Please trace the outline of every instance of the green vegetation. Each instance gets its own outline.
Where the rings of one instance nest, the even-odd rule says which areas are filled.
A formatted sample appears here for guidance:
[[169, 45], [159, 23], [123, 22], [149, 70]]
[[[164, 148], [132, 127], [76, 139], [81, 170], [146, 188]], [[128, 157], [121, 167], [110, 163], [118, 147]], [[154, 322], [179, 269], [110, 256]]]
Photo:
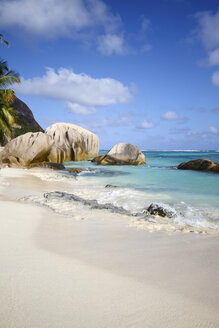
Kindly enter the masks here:
[[[14, 71], [9, 69], [7, 63], [4, 59], [0, 58], [0, 146], [5, 144], [12, 139], [20, 135], [24, 134], [28, 132], [34, 132], [43, 131], [42, 129], [34, 119], [32, 113], [26, 105], [20, 100], [16, 97], [14, 91], [9, 88], [8, 87], [15, 83], [20, 83], [20, 78], [18, 73]], [[0, 32], [0, 43], [4, 43], [8, 47], [8, 42], [4, 39], [2, 34]]]
[[[20, 83], [20, 78], [18, 73], [14, 71], [9, 69], [7, 63], [4, 59], [0, 58], [0, 139], [1, 143], [5, 143], [13, 137], [12, 129], [16, 127], [15, 120], [13, 113], [13, 106], [11, 105], [15, 97], [15, 95], [13, 91], [7, 87], [15, 83]], [[8, 41], [4, 40], [3, 36], [4, 35], [0, 34], [0, 42], [3, 42], [8, 47]]]
[[2, 34], [0, 32], [0, 42], [3, 42], [7, 47], [9, 45], [8, 41], [7, 41], [4, 39]]
[[22, 135], [29, 132], [39, 132], [39, 131], [43, 132], [43, 130], [38, 128], [36, 129], [34, 129], [28, 126], [24, 125], [21, 126], [20, 124], [20, 126], [13, 129], [12, 137], [15, 138], [20, 135]]
[[10, 70], [9, 69], [6, 61], [0, 58], [0, 89], [2, 89], [14, 83], [20, 83], [20, 78], [18, 73], [14, 71]]

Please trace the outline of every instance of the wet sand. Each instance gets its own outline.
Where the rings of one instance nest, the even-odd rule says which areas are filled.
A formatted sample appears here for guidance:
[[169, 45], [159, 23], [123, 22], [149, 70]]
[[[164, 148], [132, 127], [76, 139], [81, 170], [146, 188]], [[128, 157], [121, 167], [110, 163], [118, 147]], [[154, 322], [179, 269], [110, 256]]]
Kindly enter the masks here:
[[218, 327], [219, 317], [219, 235], [203, 235], [157, 232], [152, 233], [132, 227], [124, 220], [115, 219], [113, 215], [93, 215], [93, 219], [77, 220], [73, 218], [59, 215], [49, 209], [17, 200], [18, 198], [31, 193], [39, 194], [45, 191], [57, 190], [59, 184], [48, 184], [22, 170], [0, 171], [4, 178], [1, 182], [0, 193], [0, 317], [0, 327], [15, 328], [28, 328], [49, 327], [53, 328], [90, 327]]

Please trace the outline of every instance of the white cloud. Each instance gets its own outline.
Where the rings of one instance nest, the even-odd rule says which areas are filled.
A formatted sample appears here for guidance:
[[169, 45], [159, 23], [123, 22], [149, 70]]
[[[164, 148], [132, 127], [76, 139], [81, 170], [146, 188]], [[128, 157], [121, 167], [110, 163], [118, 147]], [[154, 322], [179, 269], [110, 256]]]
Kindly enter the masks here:
[[124, 39], [122, 35], [112, 34], [106, 34], [100, 37], [99, 36], [98, 44], [99, 42], [98, 49], [102, 54], [107, 55], [112, 55], [113, 53], [121, 55], [127, 52], [124, 44]]
[[23, 94], [30, 95], [40, 96], [49, 98], [62, 100], [66, 102], [69, 109], [74, 112], [80, 112], [83, 114], [94, 112], [94, 108], [104, 106], [122, 103], [127, 103], [133, 99], [129, 88], [117, 80], [109, 78], [93, 78], [83, 73], [79, 74], [74, 73], [73, 71], [65, 68], [60, 68], [57, 73], [53, 68], [47, 68], [45, 74], [41, 77], [35, 77], [31, 79], [27, 79], [21, 78], [21, 84], [14, 85], [14, 90]]
[[83, 126], [88, 129], [99, 131], [105, 128], [106, 127], [126, 126], [128, 126], [132, 125], [133, 120], [131, 116], [129, 115], [121, 115], [117, 117], [108, 117], [98, 120], [100, 119], [97, 119], [86, 121], [81, 122], [80, 125]]
[[142, 33], [145, 33], [148, 29], [151, 23], [149, 19], [148, 19], [143, 16], [142, 15], [141, 29]]
[[219, 85], [219, 71], [215, 71], [212, 76], [212, 83], [215, 85]]
[[73, 30], [78, 31], [84, 28], [88, 28], [99, 24], [109, 28], [113, 25], [116, 26], [118, 22], [118, 17], [114, 16], [108, 9], [106, 5], [100, 0], [93, 0], [89, 1], [83, 0], [35, 0], [14, 0], [12, 1], [5, 0], [1, 1], [0, 22], [0, 27], [6, 27], [15, 26], [23, 28], [25, 30], [47, 37], [65, 36], [71, 34]]
[[200, 28], [198, 34], [202, 41], [204, 45], [207, 49], [213, 49], [218, 47], [219, 45], [219, 10], [214, 14], [211, 12], [206, 12], [198, 13], [196, 16], [198, 20]]
[[155, 126], [153, 122], [147, 120], [143, 120], [137, 127], [143, 129], [149, 129], [154, 127]]
[[210, 126], [209, 129], [210, 133], [214, 134], [218, 134], [218, 132], [219, 132], [217, 128], [213, 126]]
[[169, 130], [170, 134], [175, 134], [173, 135], [178, 134], [183, 134], [191, 132], [190, 131], [190, 129], [188, 128], [170, 128]]
[[142, 49], [142, 52], [147, 52], [151, 50], [152, 49], [152, 45], [148, 44], [145, 44]]
[[[113, 14], [105, 3], [101, 0], [15, 0], [11, 1], [5, 0], [1, 0], [0, 23], [0, 28], [14, 29], [16, 34], [19, 31], [32, 35], [31, 37], [35, 36], [40, 38], [53, 39], [60, 37], [66, 37], [75, 38], [83, 41], [92, 40], [96, 43], [99, 35], [102, 35], [103, 42], [105, 42], [106, 51], [104, 52], [97, 41], [98, 46], [104, 55], [114, 53], [121, 54], [124, 50], [124, 41], [121, 35], [121, 29], [122, 23], [119, 16]], [[109, 43], [112, 42], [111, 51]]]
[[208, 62], [210, 66], [219, 65], [219, 49], [216, 49], [214, 50], [210, 52], [209, 51], [208, 58]]
[[212, 112], [217, 113], [219, 113], [219, 107], [216, 107], [212, 109]]
[[85, 115], [92, 114], [96, 113], [96, 108], [94, 107], [88, 107], [80, 105], [75, 103], [67, 102], [67, 106], [66, 106], [69, 111], [69, 112], [77, 114]]
[[[200, 12], [196, 14], [196, 18], [198, 22], [198, 27], [194, 34], [202, 43], [205, 48], [208, 52], [207, 54], [208, 58], [200, 61], [199, 62], [200, 65], [207, 65], [212, 66], [219, 65], [219, 9], [214, 13], [209, 11], [201, 12]], [[219, 85], [219, 72], [215, 72], [212, 77], [212, 83], [216, 85]]]
[[173, 111], [169, 111], [167, 112], [160, 117], [164, 120], [176, 121], [177, 120], [182, 120], [186, 119], [182, 116]]
[[187, 134], [188, 138], [192, 140], [209, 139], [215, 138], [216, 137], [214, 136], [219, 134], [219, 130], [215, 127], [213, 126], [208, 127], [210, 128], [200, 131], [202, 130], [197, 131], [193, 131], [193, 130], [188, 132]]

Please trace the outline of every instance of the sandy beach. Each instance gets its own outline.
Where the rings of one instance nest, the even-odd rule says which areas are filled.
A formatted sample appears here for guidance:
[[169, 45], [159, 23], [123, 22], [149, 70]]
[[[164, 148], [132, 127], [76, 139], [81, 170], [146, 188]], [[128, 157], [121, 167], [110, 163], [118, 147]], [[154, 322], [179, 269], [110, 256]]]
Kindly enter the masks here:
[[17, 200], [29, 194], [41, 194], [46, 191], [57, 190], [58, 185], [46, 183], [25, 170], [3, 169], [0, 173], [1, 182], [0, 193], [0, 250], [0, 327], [15, 328], [28, 328], [113, 327], [218, 327], [219, 317], [219, 240], [218, 235], [208, 235], [156, 232], [152, 233], [132, 227], [123, 219], [113, 219], [113, 215], [93, 216], [93, 219], [77, 219], [60, 215], [45, 207]]
[[219, 79], [219, 0], [138, 0], [0, 0], [0, 265], [0, 328], [219, 328]]

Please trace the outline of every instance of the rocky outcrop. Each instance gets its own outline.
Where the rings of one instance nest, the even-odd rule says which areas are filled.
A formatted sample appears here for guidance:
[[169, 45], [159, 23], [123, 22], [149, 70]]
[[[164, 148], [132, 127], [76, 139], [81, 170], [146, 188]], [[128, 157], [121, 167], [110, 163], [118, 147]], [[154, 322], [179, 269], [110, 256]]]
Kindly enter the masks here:
[[101, 165], [138, 165], [145, 164], [146, 162], [144, 154], [143, 154], [139, 148], [131, 144], [123, 143], [117, 143], [106, 155], [102, 155], [97, 157], [91, 161], [96, 162]]
[[73, 124], [63, 123], [56, 123], [46, 129], [45, 133], [50, 136], [54, 141], [56, 147], [54, 147], [49, 157], [50, 161], [55, 162], [59, 156], [57, 152], [57, 147], [63, 151], [64, 155], [64, 161], [77, 161], [88, 160], [89, 158], [97, 156], [99, 151], [99, 140], [97, 136], [91, 132], [85, 129]]
[[5, 146], [3, 151], [0, 154], [0, 161], [3, 166], [14, 167], [27, 167], [31, 164], [34, 163], [45, 162], [43, 161], [49, 162], [48, 158], [50, 154], [51, 150], [54, 145], [54, 141], [47, 135], [41, 132], [33, 133], [29, 132], [12, 140]]
[[183, 162], [177, 167], [178, 169], [189, 170], [208, 171], [209, 172], [219, 173], [219, 164], [215, 162], [208, 159], [196, 159], [198, 160], [194, 160], [187, 162]]
[[10, 107], [6, 109], [2, 108], [0, 109], [4, 115], [0, 116], [0, 146], [4, 146], [8, 142], [14, 138], [20, 135], [24, 134], [28, 132], [40, 132], [44, 131], [36, 121], [34, 117], [32, 112], [26, 104], [18, 98], [16, 96], [11, 104], [10, 102]]

